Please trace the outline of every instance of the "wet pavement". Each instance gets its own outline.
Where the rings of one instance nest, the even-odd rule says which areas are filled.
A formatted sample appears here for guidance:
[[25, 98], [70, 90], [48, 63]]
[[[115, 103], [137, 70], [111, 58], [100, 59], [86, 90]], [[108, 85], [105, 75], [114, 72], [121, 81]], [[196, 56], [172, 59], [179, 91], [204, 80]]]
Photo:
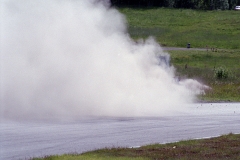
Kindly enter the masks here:
[[52, 122], [15, 122], [5, 121], [0, 123], [0, 159], [3, 160], [28, 159], [32, 157], [41, 157], [48, 155], [70, 153], [80, 153], [105, 147], [134, 147], [154, 143], [165, 143], [183, 140], [217, 136], [230, 133], [240, 133], [240, 103], [201, 103], [197, 104], [191, 105], [189, 110], [174, 116], [148, 117], [137, 118], [131, 117], [126, 118], [108, 117], [98, 117], [84, 118], [78, 121]]

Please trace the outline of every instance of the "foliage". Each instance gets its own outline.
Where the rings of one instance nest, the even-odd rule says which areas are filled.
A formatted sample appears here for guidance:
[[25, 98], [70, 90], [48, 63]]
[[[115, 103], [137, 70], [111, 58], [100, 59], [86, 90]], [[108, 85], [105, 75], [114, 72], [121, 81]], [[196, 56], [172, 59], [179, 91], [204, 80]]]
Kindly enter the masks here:
[[220, 79], [227, 79], [229, 75], [229, 70], [225, 67], [218, 67], [220, 68], [216, 68], [214, 71], [214, 74], [215, 78]]
[[182, 8], [200, 9], [209, 10], [220, 9], [224, 10], [231, 9], [237, 5], [239, 5], [240, 1], [238, 0], [160, 0], [162, 1], [156, 0], [115, 0], [111, 0], [112, 5], [119, 6], [125, 6], [144, 7], [157, 7]]

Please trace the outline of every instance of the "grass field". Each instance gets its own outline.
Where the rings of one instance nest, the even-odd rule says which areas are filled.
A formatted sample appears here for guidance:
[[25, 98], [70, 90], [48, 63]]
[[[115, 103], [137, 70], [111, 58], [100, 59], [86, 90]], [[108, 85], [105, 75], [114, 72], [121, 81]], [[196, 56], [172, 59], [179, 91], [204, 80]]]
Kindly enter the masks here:
[[205, 48], [207, 45], [209, 48], [236, 49], [240, 49], [240, 12], [236, 11], [205, 11], [185, 9], [169, 9], [163, 8], [143, 9], [123, 8], [118, 9], [126, 16], [128, 24], [128, 29], [131, 36], [135, 39], [141, 38], [145, 38], [149, 36], [154, 36], [159, 43], [163, 46], [182, 47], [186, 47], [187, 43], [190, 43], [192, 47], [197, 48]]
[[138, 148], [121, 148], [103, 149], [85, 153], [80, 155], [75, 154], [69, 155], [54, 156], [50, 156], [43, 158], [35, 158], [32, 160], [157, 160], [155, 159], [168, 160], [180, 159], [189, 160], [203, 160], [207, 159], [216, 160], [232, 159], [236, 160], [240, 159], [240, 134], [230, 134], [224, 135], [219, 137], [207, 139], [195, 140], [182, 141], [174, 143], [164, 144], [156, 144], [145, 146]]
[[[217, 52], [212, 52], [211, 50], [207, 51], [198, 51], [190, 50], [188, 51], [169, 51], [171, 57], [171, 61], [172, 65], [176, 68], [176, 73], [178, 77], [185, 78], [192, 78], [196, 79], [205, 84], [211, 87], [213, 89], [206, 91], [206, 95], [199, 95], [199, 99], [205, 101], [240, 101], [240, 50], [220, 50]], [[216, 74], [217, 70], [221, 68], [226, 70], [227, 77], [217, 77]]]
[[[200, 95], [198, 99], [205, 101], [240, 101], [240, 22], [240, 12], [234, 11], [205, 11], [185, 9], [177, 9], [155, 8], [150, 9], [128, 8], [118, 8], [126, 17], [128, 25], [128, 31], [133, 39], [146, 38], [153, 35], [157, 41], [163, 46], [180, 47], [185, 47], [189, 42], [192, 48], [206, 48], [206, 51], [191, 50], [187, 51], [170, 51], [172, 65], [174, 65], [176, 69], [176, 74], [182, 78], [194, 78], [213, 88], [207, 91], [205, 95]], [[220, 69], [224, 69], [228, 73], [227, 77], [220, 78], [216, 78], [216, 72]]]

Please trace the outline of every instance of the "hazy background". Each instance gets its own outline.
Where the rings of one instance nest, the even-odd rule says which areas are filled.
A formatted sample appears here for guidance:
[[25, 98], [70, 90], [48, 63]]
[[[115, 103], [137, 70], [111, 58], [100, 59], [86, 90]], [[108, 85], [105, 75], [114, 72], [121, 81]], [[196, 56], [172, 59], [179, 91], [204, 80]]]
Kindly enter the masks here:
[[197, 81], [191, 80], [178, 81], [174, 74], [174, 68], [170, 66], [166, 63], [169, 58], [168, 54], [163, 52], [160, 46], [151, 38], [145, 41], [141, 40], [134, 42], [128, 35], [125, 17], [115, 9], [109, 7], [108, 1], [100, 2], [89, 0], [1, 0], [1, 7], [1, 105], [0, 109], [2, 118], [15, 120], [22, 119], [60, 119], [79, 118], [90, 115], [103, 116], [158, 116], [170, 114], [180, 111], [184, 111], [184, 104], [193, 101], [196, 93], [201, 93], [201, 86]]

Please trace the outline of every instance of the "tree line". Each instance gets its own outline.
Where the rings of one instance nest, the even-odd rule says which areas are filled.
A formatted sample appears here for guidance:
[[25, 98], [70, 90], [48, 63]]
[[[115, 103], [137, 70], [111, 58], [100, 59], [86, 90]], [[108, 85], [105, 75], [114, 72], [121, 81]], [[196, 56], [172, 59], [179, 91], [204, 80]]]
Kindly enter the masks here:
[[111, 4], [114, 6], [119, 6], [119, 7], [123, 6], [136, 7], [159, 7], [178, 8], [184, 8], [195, 9], [214, 10], [218, 9], [225, 10], [229, 10], [234, 9], [236, 5], [240, 5], [240, 0], [111, 0]]

